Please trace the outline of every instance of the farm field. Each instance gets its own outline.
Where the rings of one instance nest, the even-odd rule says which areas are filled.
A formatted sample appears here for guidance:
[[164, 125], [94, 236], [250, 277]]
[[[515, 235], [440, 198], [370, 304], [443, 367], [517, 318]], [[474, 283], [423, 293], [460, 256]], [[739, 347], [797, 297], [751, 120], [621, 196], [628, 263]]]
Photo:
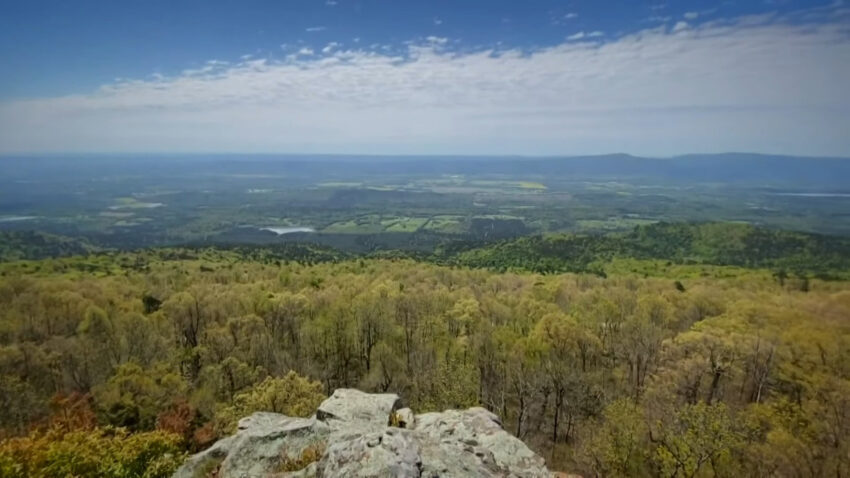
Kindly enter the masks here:
[[[306, 161], [297, 158], [249, 156], [220, 161], [195, 157], [164, 159], [155, 156], [111, 163], [95, 158], [78, 158], [72, 171], [54, 158], [29, 158], [24, 164], [7, 157], [0, 164], [0, 219], [0, 231], [36, 230], [83, 240], [99, 247], [116, 248], [226, 242], [272, 243], [311, 240], [346, 249], [381, 249], [389, 246], [422, 250], [457, 241], [491, 241], [532, 234], [560, 232], [602, 233], [624, 231], [654, 222], [703, 221], [737, 221], [761, 226], [834, 234], [850, 234], [848, 197], [834, 180], [841, 172], [820, 175], [800, 184], [797, 179], [811, 173], [806, 169], [772, 181], [747, 181], [747, 164], [759, 165], [760, 158], [731, 159], [721, 155], [713, 159], [718, 165], [718, 173], [736, 177], [735, 182], [675, 180], [647, 159], [647, 172], [632, 176], [622, 173], [617, 158], [539, 160], [511, 159], [445, 161], [438, 158], [407, 161], [402, 165], [383, 160], [316, 158]], [[252, 232], [250, 228], [293, 228], [297, 231], [316, 230], [312, 233], [283, 234]], [[93, 183], [85, 173], [98, 170], [100, 179]], [[825, 167], [840, 168], [843, 163], [827, 163]], [[628, 164], [644, 160], [628, 157]], [[61, 179], [64, 188], [53, 187]]]

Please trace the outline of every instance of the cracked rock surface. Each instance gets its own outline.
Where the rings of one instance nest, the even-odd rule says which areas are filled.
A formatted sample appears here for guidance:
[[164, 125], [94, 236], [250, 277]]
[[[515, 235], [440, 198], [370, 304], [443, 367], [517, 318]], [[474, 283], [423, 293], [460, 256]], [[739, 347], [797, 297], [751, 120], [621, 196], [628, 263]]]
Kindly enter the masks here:
[[551, 477], [542, 458], [529, 449], [523, 442], [504, 431], [497, 416], [482, 407], [416, 415], [409, 409], [403, 408], [400, 398], [393, 394], [370, 394], [352, 389], [339, 389], [320, 405], [312, 418], [295, 418], [273, 413], [259, 412], [240, 420], [236, 434], [218, 441], [208, 449], [193, 456], [175, 473], [174, 478], [242, 478], [421, 477], [425, 478], [450, 477]]

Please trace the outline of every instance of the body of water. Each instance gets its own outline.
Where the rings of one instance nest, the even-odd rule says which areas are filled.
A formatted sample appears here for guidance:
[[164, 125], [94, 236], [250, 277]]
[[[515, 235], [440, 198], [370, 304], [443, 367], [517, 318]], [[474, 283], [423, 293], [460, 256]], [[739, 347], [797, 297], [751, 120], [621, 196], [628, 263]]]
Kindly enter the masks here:
[[114, 205], [109, 207], [110, 210], [131, 209], [146, 209], [162, 207], [165, 205], [162, 203], [156, 203], [134, 202], [134, 203]]
[[279, 235], [284, 235], [284, 234], [304, 232], [305, 233], [312, 233], [316, 231], [310, 227], [260, 227], [259, 229], [261, 230], [273, 232]]

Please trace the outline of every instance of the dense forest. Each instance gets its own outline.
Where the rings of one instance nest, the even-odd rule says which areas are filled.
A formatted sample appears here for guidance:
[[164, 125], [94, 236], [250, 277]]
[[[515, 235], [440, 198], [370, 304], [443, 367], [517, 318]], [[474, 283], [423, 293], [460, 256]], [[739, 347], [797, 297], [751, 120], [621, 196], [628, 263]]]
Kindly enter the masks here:
[[451, 263], [473, 267], [486, 267], [499, 270], [518, 269], [542, 273], [573, 272], [593, 272], [602, 274], [611, 269], [611, 261], [618, 259], [659, 260], [669, 264], [708, 264], [771, 269], [784, 278], [790, 275], [802, 277], [813, 275], [823, 279], [846, 278], [850, 267], [850, 240], [843, 237], [803, 233], [757, 227], [747, 224], [723, 223], [658, 223], [638, 227], [627, 233], [613, 233], [605, 235], [559, 234], [525, 237], [468, 249], [450, 245], [444, 251]]
[[0, 262], [28, 259], [38, 259], [65, 256], [86, 254], [99, 250], [82, 239], [76, 239], [38, 232], [32, 231], [2, 231], [0, 235]]
[[282, 249], [226, 248], [159, 249], [0, 263], [0, 476], [168, 477], [187, 454], [232, 431], [237, 419], [258, 409], [304, 416], [338, 386], [399, 393], [415, 409], [425, 411], [481, 405], [501, 415], [505, 426], [546, 458], [551, 468], [593, 476], [848, 476], [850, 472], [850, 283], [841, 280], [848, 269], [846, 240], [725, 225], [657, 225], [614, 236], [525, 238], [472, 249], [463, 247], [415, 260], [404, 256], [354, 257], [303, 244]]

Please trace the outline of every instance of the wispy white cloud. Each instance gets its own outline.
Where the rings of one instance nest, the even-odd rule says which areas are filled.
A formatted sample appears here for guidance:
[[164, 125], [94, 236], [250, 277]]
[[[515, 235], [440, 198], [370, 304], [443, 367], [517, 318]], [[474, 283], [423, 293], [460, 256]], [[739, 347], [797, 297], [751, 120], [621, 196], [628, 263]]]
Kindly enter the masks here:
[[0, 148], [4, 151], [280, 151], [370, 153], [507, 153], [530, 154], [589, 153], [617, 151], [658, 155], [695, 151], [750, 150], [810, 154], [850, 154], [850, 94], [845, 83], [850, 74], [850, 43], [844, 23], [799, 24], [775, 18], [744, 18], [695, 24], [677, 29], [653, 28], [601, 42], [569, 42], [537, 50], [458, 51], [450, 40], [435, 36], [400, 49], [335, 47], [325, 52], [306, 47], [282, 60], [247, 57], [231, 64], [212, 62], [179, 74], [116, 82], [87, 94], [0, 102]]
[[710, 8], [712, 9], [707, 9], [699, 11], [690, 11], [683, 14], [683, 18], [687, 20], [695, 20], [698, 18], [713, 14], [713, 13], [717, 12], [718, 8]]
[[689, 22], [682, 21], [678, 21], [672, 28], [672, 32], [679, 32], [685, 30], [686, 30], [691, 26], [687, 23]]
[[586, 33], [583, 30], [567, 37], [567, 41], [575, 41], [580, 40], [586, 38], [599, 38], [605, 36], [605, 33], [597, 30], [598, 31], [594, 31]]
[[430, 43], [433, 44], [442, 45], [446, 44], [448, 42], [448, 38], [443, 37], [429, 36], [425, 39]]
[[654, 15], [652, 16], [648, 17], [644, 20], [647, 22], [654, 23], [664, 23], [669, 21], [673, 18], [671, 16], [667, 16]]
[[552, 25], [559, 26], [566, 25], [572, 22], [579, 17], [579, 14], [575, 12], [561, 13], [563, 12], [549, 11], [550, 18], [550, 22]]
[[304, 30], [307, 32], [318, 32], [326, 30], [326, 27], [324, 26], [316, 26], [312, 27], [309, 27]]
[[439, 18], [434, 18], [433, 20], [433, 24], [437, 26], [441, 25], [443, 22], [443, 20]]

